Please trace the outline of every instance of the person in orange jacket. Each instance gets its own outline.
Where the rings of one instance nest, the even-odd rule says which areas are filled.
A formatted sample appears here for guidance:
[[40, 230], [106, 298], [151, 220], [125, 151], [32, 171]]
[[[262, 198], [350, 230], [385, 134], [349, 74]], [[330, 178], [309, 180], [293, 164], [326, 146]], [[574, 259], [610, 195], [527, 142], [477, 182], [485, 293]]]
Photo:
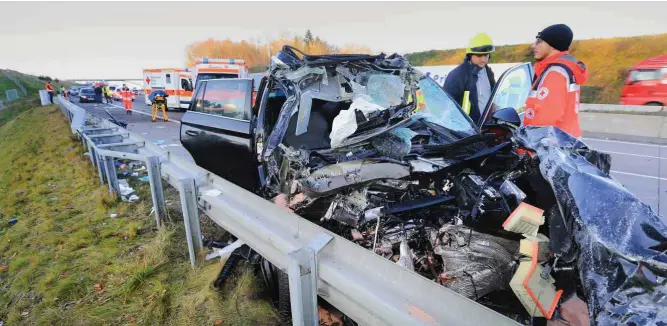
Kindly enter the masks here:
[[534, 68], [536, 77], [526, 104], [523, 121], [525, 126], [554, 126], [577, 138], [581, 138], [581, 130], [579, 122], [580, 86], [588, 81], [588, 71], [583, 63], [570, 55], [568, 51], [573, 39], [573, 31], [565, 24], [556, 24], [548, 27], [538, 33], [532, 47], [536, 61]]
[[50, 102], [53, 104], [54, 104], [53, 100], [54, 90], [53, 86], [50, 81], [48, 81], [45, 86], [45, 88], [48, 93]]

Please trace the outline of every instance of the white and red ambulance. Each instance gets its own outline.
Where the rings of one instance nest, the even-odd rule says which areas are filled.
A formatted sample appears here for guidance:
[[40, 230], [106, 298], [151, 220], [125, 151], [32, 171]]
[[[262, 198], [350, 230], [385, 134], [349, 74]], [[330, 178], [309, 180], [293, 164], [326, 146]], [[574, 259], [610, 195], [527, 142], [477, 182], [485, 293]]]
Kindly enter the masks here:
[[191, 69], [187, 68], [160, 68], [158, 69], [144, 69], [143, 73], [145, 97], [145, 102], [148, 106], [152, 103], [148, 100], [148, 95], [154, 90], [161, 89], [169, 94], [167, 108], [179, 109], [184, 110], [188, 108], [192, 97], [193, 90], [191, 76]]

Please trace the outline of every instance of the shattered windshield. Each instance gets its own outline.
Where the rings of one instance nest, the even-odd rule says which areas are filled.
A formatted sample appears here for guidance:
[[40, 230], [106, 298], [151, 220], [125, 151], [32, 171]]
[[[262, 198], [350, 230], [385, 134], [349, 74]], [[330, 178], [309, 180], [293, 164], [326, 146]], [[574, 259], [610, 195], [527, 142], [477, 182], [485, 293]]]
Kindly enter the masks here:
[[466, 136], [475, 135], [477, 131], [472, 122], [458, 106], [456, 102], [452, 100], [438, 84], [430, 78], [423, 76], [419, 82], [419, 89], [423, 98], [417, 97], [419, 107], [415, 118], [425, 118], [426, 121], [436, 124]]

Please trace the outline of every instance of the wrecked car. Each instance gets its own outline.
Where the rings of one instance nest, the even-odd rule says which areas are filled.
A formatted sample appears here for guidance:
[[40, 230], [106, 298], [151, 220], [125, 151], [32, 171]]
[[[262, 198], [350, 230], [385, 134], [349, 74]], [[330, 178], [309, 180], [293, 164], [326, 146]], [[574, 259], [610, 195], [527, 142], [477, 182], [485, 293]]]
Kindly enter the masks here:
[[439, 284], [526, 325], [560, 318], [558, 309], [572, 298], [585, 301], [590, 324], [659, 324], [667, 322], [667, 254], [667, 227], [654, 212], [610, 176], [610, 156], [587, 147], [583, 142], [554, 127], [522, 127], [518, 110], [528, 97], [533, 79], [531, 64], [520, 64], [503, 73], [479, 121], [472, 121], [438, 84], [415, 69], [400, 55], [309, 55], [286, 45], [272, 60], [268, 75], [261, 80], [255, 105], [251, 106], [252, 79], [207, 80], [198, 88], [190, 108], [181, 121], [181, 142], [198, 165], [244, 188], [291, 209], [298, 214]]

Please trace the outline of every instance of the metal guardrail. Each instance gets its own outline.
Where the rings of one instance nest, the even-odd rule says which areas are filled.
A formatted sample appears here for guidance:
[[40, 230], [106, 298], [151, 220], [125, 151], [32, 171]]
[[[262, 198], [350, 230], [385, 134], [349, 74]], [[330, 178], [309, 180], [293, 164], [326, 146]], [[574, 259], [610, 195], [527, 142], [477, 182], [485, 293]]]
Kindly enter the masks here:
[[156, 221], [159, 226], [166, 211], [162, 190], [163, 180], [179, 190], [191, 263], [196, 264], [196, 252], [203, 248], [199, 225], [199, 209], [217, 224], [237, 237], [288, 275], [293, 325], [318, 325], [317, 296], [323, 298], [362, 325], [517, 325], [514, 321], [435, 283], [290, 212], [279, 208], [273, 204], [157, 146], [137, 135], [90, 113], [59, 96], [58, 101], [63, 113], [70, 120], [72, 132], [77, 135], [90, 155], [91, 162], [97, 167], [101, 183], [107, 183], [111, 192], [117, 194], [119, 189], [114, 163], [114, 159], [129, 159], [145, 162], [148, 170]]

